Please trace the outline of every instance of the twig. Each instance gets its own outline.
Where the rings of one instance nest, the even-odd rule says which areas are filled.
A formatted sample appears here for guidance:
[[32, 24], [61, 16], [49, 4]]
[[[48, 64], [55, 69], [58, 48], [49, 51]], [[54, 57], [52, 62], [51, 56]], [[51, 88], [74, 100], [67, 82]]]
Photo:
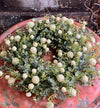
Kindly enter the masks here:
[[98, 3], [94, 3], [94, 5], [100, 6], [100, 4]]
[[87, 6], [87, 4], [88, 0], [87, 0], [84, 2], [84, 6], [89, 10], [90, 10], [91, 13], [93, 13], [92, 9]]
[[[87, 6], [87, 4], [88, 0], [86, 0], [84, 3], [85, 7], [91, 12], [91, 16], [90, 17], [92, 23], [97, 26], [98, 29], [98, 24], [97, 23], [93, 21], [94, 16], [97, 17], [99, 17], [96, 13], [99, 11], [97, 10], [93, 12], [93, 10]], [[99, 7], [100, 4], [96, 3], [94, 3], [94, 5], [98, 5]]]

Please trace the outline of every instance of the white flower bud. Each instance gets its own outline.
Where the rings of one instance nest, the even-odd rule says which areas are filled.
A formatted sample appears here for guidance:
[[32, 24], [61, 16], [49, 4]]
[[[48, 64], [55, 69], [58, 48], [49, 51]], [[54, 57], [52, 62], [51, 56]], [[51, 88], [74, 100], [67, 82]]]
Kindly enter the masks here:
[[60, 68], [60, 71], [64, 73], [65, 71], [65, 69], [64, 68]]
[[74, 42], [75, 45], [79, 44], [77, 43], [79, 42]]
[[87, 49], [91, 49], [92, 47], [91, 43], [89, 42], [87, 42], [86, 45]]
[[6, 75], [5, 78], [6, 80], [10, 79], [10, 75]]
[[69, 51], [67, 54], [68, 58], [73, 58], [73, 52]]
[[38, 84], [40, 81], [39, 77], [38, 76], [34, 76], [32, 77], [32, 81], [34, 84]]
[[86, 52], [87, 50], [87, 48], [85, 47], [83, 47], [83, 52]]
[[49, 19], [47, 19], [46, 22], [47, 24], [50, 23]]
[[86, 21], [83, 21], [83, 24], [84, 26], [88, 24], [87, 23]]
[[58, 50], [58, 53], [62, 53], [62, 50]]
[[27, 48], [27, 45], [24, 45], [22, 46], [24, 50], [25, 49]]
[[7, 54], [7, 52], [6, 51], [2, 51], [0, 54], [1, 57], [5, 57]]
[[21, 38], [19, 35], [16, 35], [14, 39], [15, 39], [15, 41], [19, 42]]
[[82, 26], [82, 30], [85, 30], [86, 29], [85, 26]]
[[31, 35], [30, 38], [33, 39], [34, 39], [34, 35]]
[[81, 80], [83, 83], [87, 83], [88, 82], [88, 78], [85, 74], [84, 76], [82, 76]]
[[37, 42], [33, 42], [33, 46], [36, 47], [38, 46], [38, 43]]
[[72, 19], [68, 19], [67, 21], [69, 25], [73, 25], [74, 24], [74, 20]]
[[40, 41], [42, 43], [46, 43], [46, 38], [41, 38]]
[[89, 62], [92, 66], [96, 65], [96, 59], [92, 58], [91, 59], [90, 57]]
[[10, 48], [9, 46], [9, 50], [12, 50], [11, 46]]
[[27, 92], [26, 95], [26, 97], [31, 97], [32, 96], [31, 92]]
[[19, 72], [20, 71], [15, 71], [15, 74], [18, 74]]
[[0, 77], [4, 74], [2, 73], [4, 72], [0, 71]]
[[71, 65], [75, 66], [76, 64], [76, 63], [73, 59], [71, 62]]
[[94, 37], [90, 37], [91, 42], [94, 43], [95, 43], [95, 38]]
[[32, 18], [31, 21], [34, 22], [35, 22], [35, 18]]
[[34, 84], [32, 83], [31, 82], [28, 86], [28, 89], [32, 90], [34, 88]]
[[79, 57], [82, 56], [82, 52], [79, 51], [77, 54]]
[[32, 73], [34, 74], [38, 71], [35, 69], [36, 68], [32, 69]]
[[37, 54], [36, 53], [37, 51], [36, 47], [31, 47], [30, 49], [31, 53]]
[[60, 57], [62, 57], [62, 52], [59, 52], [58, 55]]
[[54, 108], [54, 104], [51, 102], [47, 102], [47, 108]]
[[66, 32], [69, 34], [67, 35], [72, 35], [72, 32], [70, 31]]
[[62, 67], [62, 63], [58, 62], [60, 63], [57, 63], [58, 68], [59, 67]]
[[39, 20], [40, 25], [42, 22], [42, 20]]
[[50, 17], [53, 19], [55, 19], [55, 16], [53, 15]]
[[50, 30], [51, 30], [55, 31], [56, 27], [55, 24], [51, 24], [50, 26]]
[[17, 49], [16, 45], [15, 47], [14, 45], [12, 48], [12, 51], [16, 51]]
[[60, 17], [56, 17], [56, 20], [59, 21], [60, 19]]
[[62, 31], [60, 30], [59, 29], [58, 34], [62, 34]]
[[62, 17], [62, 21], [64, 22], [68, 20], [68, 18], [64, 17]]
[[10, 41], [9, 40], [5, 40], [5, 44], [9, 46], [10, 46]]
[[27, 73], [23, 73], [22, 78], [25, 79], [28, 77]]
[[45, 51], [48, 52], [49, 50], [49, 48], [46, 48]]
[[34, 22], [30, 21], [31, 22], [28, 22], [27, 26], [31, 28], [35, 25]]
[[65, 87], [62, 87], [61, 90], [61, 92], [66, 93], [64, 92], [68, 92], [67, 91]]
[[75, 97], [77, 93], [77, 92], [74, 88], [70, 88], [68, 92], [70, 96], [71, 96]]
[[11, 36], [10, 39], [13, 40], [14, 40], [14, 36]]
[[51, 40], [49, 39], [47, 39], [47, 43], [50, 44], [51, 42]]
[[46, 49], [47, 47], [47, 45], [43, 45], [43, 48]]
[[57, 81], [60, 82], [64, 82], [64, 76], [62, 74], [58, 74], [60, 75], [57, 75]]
[[78, 33], [76, 36], [77, 39], [80, 39], [81, 37]]
[[13, 78], [9, 78], [8, 80], [8, 84], [13, 85], [15, 83], [15, 79]]
[[56, 64], [59, 62], [56, 60], [52, 61]]
[[13, 58], [12, 60], [12, 64], [15, 65], [19, 64], [19, 59], [17, 58]]
[[32, 33], [33, 30], [30, 28], [28, 30], [29, 33]]

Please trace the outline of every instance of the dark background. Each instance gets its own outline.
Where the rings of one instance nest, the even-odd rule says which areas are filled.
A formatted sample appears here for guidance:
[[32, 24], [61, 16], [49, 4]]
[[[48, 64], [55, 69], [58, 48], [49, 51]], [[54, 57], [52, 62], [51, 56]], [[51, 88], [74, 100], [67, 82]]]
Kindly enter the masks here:
[[[93, 17], [91, 22], [91, 15], [94, 14], [90, 11], [92, 10], [94, 12], [100, 9], [98, 5], [94, 5], [95, 3], [99, 3], [99, 0], [0, 0], [0, 34], [2, 33], [10, 27], [15, 24], [24, 20], [29, 19], [35, 17], [42, 17], [47, 14], [51, 14], [55, 15], [60, 13], [64, 16], [68, 17], [69, 18], [73, 18], [76, 20], [74, 21], [86, 20], [88, 23], [88, 27], [92, 29], [93, 30], [98, 32], [99, 30], [100, 17], [98, 17], [98, 15], [100, 12], [96, 12], [97, 16], [93, 16]], [[86, 6], [87, 4], [88, 8]], [[88, 9], [89, 8], [91, 9]]]

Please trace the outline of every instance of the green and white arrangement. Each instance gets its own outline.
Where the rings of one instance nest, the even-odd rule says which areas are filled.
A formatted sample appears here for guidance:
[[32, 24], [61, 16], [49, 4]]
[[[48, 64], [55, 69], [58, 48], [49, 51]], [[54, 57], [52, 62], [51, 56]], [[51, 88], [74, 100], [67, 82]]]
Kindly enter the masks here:
[[[97, 62], [98, 54], [97, 56], [98, 50], [94, 47], [99, 47], [100, 49], [100, 43], [96, 42], [96, 41], [92, 34], [87, 31], [85, 27], [87, 23], [85, 21], [81, 22], [81, 26], [76, 26], [73, 19], [69, 19], [65, 17], [60, 17], [62, 16], [58, 15], [56, 17], [52, 15], [53, 16], [47, 16], [42, 20], [37, 21], [33, 19], [26, 25], [26, 29], [25, 30], [21, 29], [17, 29], [14, 37], [11, 33], [4, 41], [5, 41], [5, 46], [2, 46], [2, 50], [0, 54], [0, 58], [4, 61], [4, 66], [3, 64], [0, 68], [0, 76], [5, 78], [8, 82], [9, 85], [14, 87], [18, 90], [21, 91], [25, 91], [27, 97], [31, 97], [33, 96], [33, 100], [37, 102], [39, 102], [41, 98], [46, 99], [48, 96], [48, 99], [47, 108], [53, 108], [54, 106], [54, 99], [61, 99], [62, 101], [66, 100], [66, 97], [75, 97], [78, 93], [78, 89], [77, 84], [85, 85], [85, 86], [89, 85], [93, 85], [93, 81], [96, 74], [100, 77], [100, 71], [96, 71], [96, 70], [95, 66]], [[45, 60], [45, 56], [48, 52], [52, 52], [53, 49], [55, 52], [53, 56], [53, 62]], [[34, 93], [35, 95], [34, 97], [33, 95]]]

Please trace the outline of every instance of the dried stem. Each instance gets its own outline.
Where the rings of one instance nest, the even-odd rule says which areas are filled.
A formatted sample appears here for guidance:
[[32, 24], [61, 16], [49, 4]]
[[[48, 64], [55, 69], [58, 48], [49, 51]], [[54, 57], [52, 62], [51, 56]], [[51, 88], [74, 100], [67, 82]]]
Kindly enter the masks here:
[[[97, 26], [98, 29], [98, 24], [95, 22], [93, 20], [94, 17], [100, 17], [100, 16], [95, 13], [98, 13], [99, 10], [97, 10], [93, 12], [93, 10], [87, 6], [87, 4], [88, 0], [86, 0], [84, 3], [85, 7], [91, 12], [91, 14], [90, 18], [92, 23]], [[100, 6], [100, 4], [96, 3], [92, 4], [95, 5]]]

